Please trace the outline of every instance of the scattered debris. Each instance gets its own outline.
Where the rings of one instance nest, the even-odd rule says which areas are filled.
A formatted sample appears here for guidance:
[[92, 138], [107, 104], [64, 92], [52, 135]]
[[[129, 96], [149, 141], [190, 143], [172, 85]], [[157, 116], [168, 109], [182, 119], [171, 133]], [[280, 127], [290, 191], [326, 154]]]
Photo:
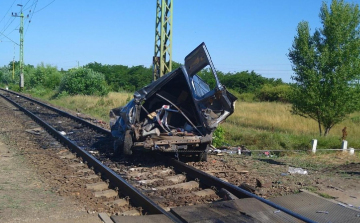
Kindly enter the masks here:
[[93, 123], [105, 124], [107, 123], [101, 120], [93, 120]]
[[263, 186], [261, 181], [258, 179], [256, 179], [256, 186], [258, 187], [262, 187]]
[[32, 134], [39, 135], [43, 132], [43, 129], [41, 128], [32, 128], [34, 129], [30, 129], [24, 130], [27, 132]]
[[209, 170], [205, 172], [214, 173], [247, 173], [250, 171], [244, 170]]
[[221, 188], [219, 192], [219, 196], [224, 200], [233, 200], [240, 199], [234, 195], [227, 190], [223, 188]]
[[242, 190], [243, 189], [249, 192], [254, 193], [256, 190], [257, 189], [252, 186], [245, 183], [243, 183], [239, 186]]
[[342, 192], [344, 192], [344, 190], [340, 188], [332, 186], [333, 185], [329, 185], [328, 187], [333, 189], [338, 190]]
[[292, 174], [300, 174], [307, 175], [308, 173], [307, 171], [301, 168], [299, 168], [289, 167], [288, 170], [289, 173]]
[[212, 144], [210, 147], [211, 149], [208, 150], [208, 153], [213, 154], [221, 155], [220, 154], [220, 153], [229, 154], [235, 154], [242, 155], [251, 156], [251, 151], [246, 148], [242, 145], [243, 146], [230, 147], [232, 146], [223, 146], [219, 148], [215, 148]]

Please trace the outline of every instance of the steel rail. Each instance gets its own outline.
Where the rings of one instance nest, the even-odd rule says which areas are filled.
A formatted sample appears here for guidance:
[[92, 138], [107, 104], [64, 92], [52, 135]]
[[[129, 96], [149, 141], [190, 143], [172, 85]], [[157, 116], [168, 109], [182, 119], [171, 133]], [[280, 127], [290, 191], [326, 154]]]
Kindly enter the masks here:
[[[141, 207], [149, 214], [163, 214], [167, 217], [174, 222], [183, 222], [172, 214], [166, 211], [151, 200], [122, 178], [112, 170], [103, 164], [98, 160], [86, 151], [79, 147], [66, 137], [60, 134], [58, 131], [38, 117], [9, 98], [2, 94], [0, 96], [8, 101], [13, 104], [39, 124], [43, 127], [58, 140], [65, 145], [71, 150], [76, 153], [76, 155], [82, 158], [84, 162], [87, 162], [87, 164], [90, 168], [93, 167], [97, 172], [101, 173], [103, 178], [109, 179], [109, 180], [113, 186], [117, 186], [121, 193], [131, 198], [131, 202], [136, 206]], [[23, 97], [21, 94], [17, 94], [16, 95]], [[56, 111], [58, 110], [54, 108]]]
[[245, 190], [237, 186], [231, 184], [220, 179], [195, 168], [186, 164], [175, 159], [169, 159], [168, 162], [169, 165], [174, 167], [174, 169], [180, 172], [185, 172], [187, 176], [188, 176], [194, 179], [199, 179], [200, 182], [208, 186], [214, 186], [217, 188], [224, 188], [237, 197], [242, 198], [254, 198], [274, 208], [284, 212], [296, 218], [305, 222], [312, 223], [316, 222], [312, 220], [292, 211], [281, 206], [273, 202], [256, 195]]
[[106, 134], [110, 134], [111, 135], [110, 131], [107, 130], [91, 123], [83, 119], [70, 114], [66, 112], [51, 106], [39, 101], [34, 99], [18, 93], [10, 90], [6, 90], [1, 88], [0, 89], [1, 90], [5, 92], [8, 92], [36, 103], [60, 114], [64, 116], [75, 120], [80, 123], [93, 129], [94, 129], [100, 133]]
[[[23, 108], [19, 105], [1, 94], [0, 95], [18, 107], [30, 116], [36, 121], [36, 120], [55, 136], [63, 143], [69, 146], [69, 148], [82, 156], [86, 157], [87, 163], [95, 168], [107, 173], [104, 177], [108, 178], [111, 182], [115, 182], [117, 186], [118, 183], [126, 185], [125, 188], [126, 195], [132, 197], [136, 196], [145, 197], [147, 201], [144, 203], [140, 202], [138, 203], [134, 202], [135, 205], [141, 206], [153, 204], [157, 206], [157, 208], [150, 208], [149, 214], [164, 214], [175, 222], [182, 222], [178, 218], [164, 210], [148, 198], [143, 195], [135, 188], [110, 169], [103, 164], [87, 152], [74, 144], [64, 136], [58, 133], [58, 131], [53, 128], [30, 112]], [[163, 159], [168, 161], [168, 165], [173, 166], [177, 171], [186, 173], [190, 177], [194, 179], [199, 179], [201, 183], [210, 186], [214, 186], [217, 188], [224, 188], [237, 197], [242, 198], [254, 198], [274, 208], [284, 212], [296, 218], [305, 222], [313, 223], [314, 221], [303, 216], [279, 205], [245, 190], [195, 168], [175, 159]], [[77, 117], [53, 107], [15, 92], [9, 91], [9, 92], [39, 104], [70, 118], [74, 119], [90, 127], [107, 134], [111, 134], [109, 130], [104, 129]], [[8, 91], [1, 88], [0, 89], [4, 91]], [[137, 191], [135, 193], [131, 190]]]

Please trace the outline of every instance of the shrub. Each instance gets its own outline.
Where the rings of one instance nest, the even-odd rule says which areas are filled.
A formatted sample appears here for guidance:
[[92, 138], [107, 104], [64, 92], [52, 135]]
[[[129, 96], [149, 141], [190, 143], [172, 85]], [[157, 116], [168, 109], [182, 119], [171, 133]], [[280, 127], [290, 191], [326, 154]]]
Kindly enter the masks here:
[[60, 83], [62, 75], [57, 69], [57, 67], [54, 67], [50, 65], [44, 65], [44, 63], [40, 63], [36, 68], [28, 69], [25, 76], [26, 83], [27, 87], [32, 88], [37, 88], [41, 87], [50, 89], [54, 90]]
[[244, 94], [240, 94], [238, 98], [239, 101], [248, 102], [255, 102], [259, 100], [257, 99], [255, 94], [253, 93], [242, 93]]
[[225, 130], [219, 125], [216, 129], [213, 134], [213, 139], [212, 143], [215, 147], [219, 147], [224, 145], [225, 141]]
[[103, 96], [108, 94], [108, 88], [105, 81], [104, 75], [98, 72], [93, 71], [92, 69], [86, 68], [79, 68], [77, 69], [71, 69], [68, 73], [64, 75], [60, 83], [59, 89], [59, 93], [66, 91], [70, 95], [82, 94], [83, 95], [96, 95]]
[[275, 86], [269, 85], [268, 86], [267, 84], [262, 87], [257, 95], [258, 99], [261, 101], [266, 101], [273, 102], [271, 101], [285, 102], [289, 102], [290, 90], [291, 90], [289, 85], [285, 85], [285, 84]]

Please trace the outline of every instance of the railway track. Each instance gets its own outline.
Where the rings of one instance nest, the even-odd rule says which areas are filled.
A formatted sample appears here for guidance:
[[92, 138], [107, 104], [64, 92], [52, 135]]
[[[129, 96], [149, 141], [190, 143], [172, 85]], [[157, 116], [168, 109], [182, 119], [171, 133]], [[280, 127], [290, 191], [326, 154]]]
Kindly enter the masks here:
[[[113, 140], [109, 131], [85, 120], [23, 95], [14, 92], [1, 89], [0, 95], [16, 106], [40, 125], [63, 145], [68, 148], [68, 150], [54, 142], [50, 142], [57, 155], [76, 174], [70, 174], [72, 178], [78, 178], [85, 182], [85, 186], [101, 204], [101, 210], [112, 215], [145, 215], [162, 214], [172, 221], [177, 222], [187, 221], [179, 213], [172, 211], [172, 208], [213, 203], [221, 201], [243, 198], [252, 198], [285, 213], [286, 217], [278, 218], [296, 221], [312, 222], [311, 220], [256, 195], [235, 185], [230, 184], [224, 179], [220, 179], [175, 159], [148, 152], [138, 152], [131, 158], [113, 155]], [[43, 130], [38, 127], [30, 128], [30, 133], [37, 134]], [[243, 219], [252, 220], [251, 216], [244, 214]]]

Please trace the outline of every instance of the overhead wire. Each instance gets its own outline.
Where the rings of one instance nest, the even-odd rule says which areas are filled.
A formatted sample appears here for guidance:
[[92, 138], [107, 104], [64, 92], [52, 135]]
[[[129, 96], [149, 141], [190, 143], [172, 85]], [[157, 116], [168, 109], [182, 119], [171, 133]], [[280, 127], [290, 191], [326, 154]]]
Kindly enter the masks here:
[[54, 0], [42, 8], [35, 12], [33, 13], [38, 13], [40, 11], [44, 9], [50, 5], [54, 2], [56, 1]]
[[[7, 24], [4, 26], [4, 29], [1, 32], [5, 32], [7, 28], [9, 28], [10, 25], [13, 23], [14, 20], [15, 20], [15, 17], [12, 17], [12, 20], [11, 20], [11, 16], [9, 20], [10, 21], [8, 25]], [[11, 20], [11, 21], [10, 20]]]
[[24, 6], [23, 4], [23, 7], [27, 7], [26, 6], [29, 2], [31, 0], [28, 0], [25, 4]]
[[0, 33], [0, 34], [4, 36], [6, 38], [12, 42], [17, 45], [20, 45], [14, 41], [7, 36], [1, 32]]
[[11, 8], [14, 4], [16, 0], [13, 1], [13, 2], [3, 17], [0, 21], [0, 23], [1, 23], [7, 14], [10, 10]]
[[25, 11], [31, 8], [36, 4], [34, 3], [36, 3], [38, 2], [34, 0], [32, 4], [26, 8], [22, 10], [24, 10]]
[[18, 26], [13, 29], [13, 30], [6, 34], [8, 37], [13, 31], [14, 33], [14, 31], [19, 29], [20, 25], [16, 25]]
[[33, 6], [34, 5], [35, 5], [31, 12], [31, 15], [29, 17], [29, 21], [27, 26], [25, 30], [25, 34], [24, 34], [25, 36], [29, 28], [29, 26], [31, 22], [33, 16], [35, 12], [35, 10], [37, 6], [38, 0], [34, 0]]

